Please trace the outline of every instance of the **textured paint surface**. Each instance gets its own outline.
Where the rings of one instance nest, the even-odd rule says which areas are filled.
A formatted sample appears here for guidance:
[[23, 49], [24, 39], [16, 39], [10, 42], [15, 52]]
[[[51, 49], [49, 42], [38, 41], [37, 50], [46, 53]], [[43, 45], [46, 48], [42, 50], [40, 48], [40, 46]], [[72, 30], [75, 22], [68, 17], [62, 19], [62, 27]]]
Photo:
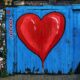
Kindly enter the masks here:
[[[7, 42], [7, 72], [11, 74], [14, 72], [21, 73], [29, 73], [27, 72], [36, 73], [41, 73], [39, 74], [48, 73], [58, 73], [60, 71], [65, 74], [69, 72], [71, 68], [72, 69], [75, 70], [78, 65], [80, 61], [79, 55], [80, 57], [79, 48], [80, 48], [79, 45], [79, 22], [78, 24], [79, 20], [79, 12], [80, 11], [76, 12], [77, 6], [73, 5], [75, 6], [27, 6], [11, 8], [7, 8], [6, 11], [10, 11], [10, 13], [8, 14], [6, 14], [6, 28], [7, 34], [6, 32]], [[51, 50], [44, 63], [44, 69], [42, 68], [42, 64], [40, 59], [27, 48], [26, 47], [23, 43], [18, 37], [17, 33], [16, 32], [16, 23], [20, 16], [24, 14], [30, 13], [38, 15], [41, 18], [43, 18], [43, 16], [51, 12], [59, 12], [64, 15], [66, 21], [65, 30], [65, 31], [61, 39], [57, 45]], [[10, 29], [9, 20], [11, 20], [12, 18], [12, 36], [10, 36]], [[78, 34], [74, 37], [73, 33], [77, 30]], [[78, 15], [78, 18], [75, 17]], [[75, 11], [73, 10], [71, 9], [75, 9]], [[74, 25], [76, 26], [73, 26]]]

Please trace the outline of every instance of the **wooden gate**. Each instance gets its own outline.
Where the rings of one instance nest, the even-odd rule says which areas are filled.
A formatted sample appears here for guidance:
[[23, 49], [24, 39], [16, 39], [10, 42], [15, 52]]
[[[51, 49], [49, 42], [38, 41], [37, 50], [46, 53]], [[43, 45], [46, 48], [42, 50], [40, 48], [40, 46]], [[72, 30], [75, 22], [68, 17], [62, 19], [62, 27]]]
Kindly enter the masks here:
[[[40, 74], [44, 74], [46, 73], [51, 74], [55, 73], [56, 74], [59, 72], [63, 72], [61, 73], [66, 74], [72, 69], [74, 72], [77, 67], [80, 61], [80, 48], [79, 43], [80, 39], [79, 34], [80, 36], [80, 30], [79, 26], [80, 26], [79, 20], [80, 14], [80, 6], [78, 5], [74, 5], [70, 6], [26, 6], [10, 7], [6, 8], [6, 33], [7, 49], [7, 71], [9, 74], [18, 73], [31, 73], [36, 74], [36, 73]], [[44, 68], [42, 68], [42, 63], [40, 59], [37, 55], [33, 54], [33, 52], [28, 49], [18, 37], [16, 30], [16, 23], [20, 16], [27, 13], [32, 13], [37, 15], [41, 18], [43, 18], [43, 16], [51, 12], [58, 12], [64, 15], [66, 24], [65, 25], [65, 29], [64, 33], [62, 37], [58, 43], [49, 53], [49, 54], [46, 59], [44, 63]]]

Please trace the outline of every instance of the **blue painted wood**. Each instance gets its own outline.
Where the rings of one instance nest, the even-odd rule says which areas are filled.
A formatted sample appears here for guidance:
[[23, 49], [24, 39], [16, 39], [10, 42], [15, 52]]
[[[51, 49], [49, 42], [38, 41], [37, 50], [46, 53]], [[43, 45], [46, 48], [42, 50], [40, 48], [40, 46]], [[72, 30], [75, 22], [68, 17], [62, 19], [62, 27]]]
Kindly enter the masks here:
[[74, 65], [73, 63], [73, 70], [74, 72], [80, 62], [80, 50], [79, 52], [80, 48], [80, 44], [79, 46], [80, 40], [80, 36], [79, 38], [80, 34], [80, 10], [76, 10], [78, 11], [73, 11], [74, 13], [74, 21], [73, 34], [74, 32], [73, 37], [73, 44], [74, 42], [73, 51], [74, 51], [73, 58], [74, 58], [73, 61]]
[[[77, 67], [80, 61], [80, 56], [79, 49], [80, 49], [79, 45], [80, 37], [79, 39], [80, 32], [79, 28], [80, 24], [79, 21], [80, 13], [79, 13], [80, 11], [75, 11], [80, 9], [79, 7], [80, 7], [79, 5], [65, 6], [52, 6], [48, 5], [50, 6], [21, 6], [13, 8], [7, 8], [6, 11], [10, 10], [10, 14], [6, 14], [6, 30], [7, 34], [6, 32], [7, 42], [7, 72], [10, 74], [14, 73], [12, 72], [23, 73], [28, 73], [28, 71], [31, 71], [31, 73], [41, 73], [39, 74], [45, 73], [45, 71], [49, 73], [53, 73], [57, 74], [60, 70], [63, 74], [67, 74], [70, 70], [71, 69], [73, 69], [74, 72]], [[16, 22], [21, 15], [28, 13], [33, 13], [37, 15], [41, 18], [43, 18], [43, 16], [51, 12], [56, 12], [54, 11], [62, 13], [65, 17], [65, 19], [66, 23], [65, 28], [66, 26], [65, 31], [63, 36], [59, 42], [51, 51], [45, 61], [44, 65], [44, 69], [42, 69], [42, 64], [40, 58], [32, 52], [27, 48], [25, 46], [22, 42], [18, 37], [16, 31]], [[13, 34], [12, 38], [10, 37], [9, 28], [10, 27], [9, 24], [9, 19], [12, 18], [13, 24], [12, 28]], [[76, 36], [73, 35], [77, 32]], [[78, 14], [78, 18], [77, 16]]]
[[[7, 13], [6, 16], [6, 31], [7, 33], [6, 34], [7, 38], [6, 36], [7, 46], [7, 72], [9, 73], [13, 73], [14, 67], [14, 47], [15, 49], [14, 40], [14, 35], [11, 36], [10, 33], [10, 27], [9, 20], [12, 19], [12, 21], [13, 22], [13, 18], [12, 13], [13, 15], [13, 9], [11, 8], [7, 8], [8, 12], [9, 10], [10, 12], [9, 16]], [[12, 35], [14, 31], [14, 28], [12, 27]], [[12, 25], [14, 24], [12, 23]]]

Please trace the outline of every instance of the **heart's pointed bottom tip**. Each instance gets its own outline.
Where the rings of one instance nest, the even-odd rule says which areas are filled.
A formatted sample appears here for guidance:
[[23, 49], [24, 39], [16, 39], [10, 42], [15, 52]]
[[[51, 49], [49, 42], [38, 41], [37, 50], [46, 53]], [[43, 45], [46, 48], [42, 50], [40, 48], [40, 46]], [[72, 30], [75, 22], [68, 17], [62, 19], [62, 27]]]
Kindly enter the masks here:
[[44, 68], [44, 65], [45, 59], [41, 59], [40, 57], [42, 64], [42, 68]]

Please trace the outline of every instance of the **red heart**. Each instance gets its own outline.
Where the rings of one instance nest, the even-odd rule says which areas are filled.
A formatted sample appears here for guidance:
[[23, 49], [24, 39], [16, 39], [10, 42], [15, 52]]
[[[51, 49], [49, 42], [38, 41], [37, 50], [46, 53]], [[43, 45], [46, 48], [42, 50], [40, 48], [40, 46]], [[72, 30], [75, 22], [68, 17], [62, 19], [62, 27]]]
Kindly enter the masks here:
[[18, 19], [17, 24], [17, 32], [18, 36], [27, 47], [37, 55], [41, 58], [43, 64], [44, 62], [44, 61], [47, 56], [49, 52], [58, 42], [61, 38], [64, 32], [65, 26], [65, 20], [64, 16], [60, 13], [56, 12], [51, 12], [53, 13], [50, 13], [44, 16], [43, 19], [40, 19], [37, 15], [33, 14], [27, 14], [23, 15]]

